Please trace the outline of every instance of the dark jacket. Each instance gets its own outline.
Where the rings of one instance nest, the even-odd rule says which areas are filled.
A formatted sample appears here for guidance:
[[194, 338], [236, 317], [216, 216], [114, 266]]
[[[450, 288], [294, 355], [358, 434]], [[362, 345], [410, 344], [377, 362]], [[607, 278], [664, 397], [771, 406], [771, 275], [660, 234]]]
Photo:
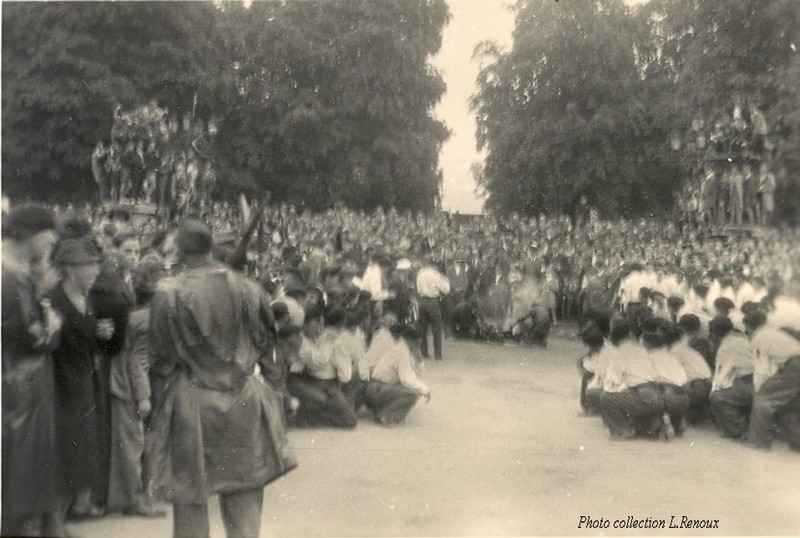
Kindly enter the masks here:
[[94, 485], [99, 472], [98, 464], [100, 455], [100, 428], [96, 395], [98, 383], [96, 375], [96, 362], [100, 353], [96, 334], [96, 320], [90, 309], [85, 315], [78, 312], [59, 283], [51, 292], [50, 299], [53, 307], [63, 318], [60, 344], [53, 353], [55, 378], [57, 442], [62, 459], [66, 491], [72, 494]]

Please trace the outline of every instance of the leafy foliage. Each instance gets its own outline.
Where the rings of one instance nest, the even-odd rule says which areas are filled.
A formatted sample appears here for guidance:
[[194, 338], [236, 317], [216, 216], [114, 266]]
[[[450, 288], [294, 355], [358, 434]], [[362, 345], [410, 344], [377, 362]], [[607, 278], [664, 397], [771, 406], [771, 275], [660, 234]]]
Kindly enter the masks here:
[[219, 117], [219, 133], [210, 149], [218, 176], [218, 193], [271, 190], [275, 198], [322, 209], [339, 203], [368, 209], [380, 205], [430, 211], [438, 202], [441, 178], [437, 154], [449, 131], [430, 115], [445, 89], [442, 78], [427, 62], [441, 45], [441, 32], [449, 16], [445, 0], [392, 0], [378, 3], [365, 0], [254, 2], [248, 9], [235, 2], [214, 4], [203, 2], [5, 4], [3, 11], [3, 133], [4, 189], [15, 195], [44, 196], [57, 181], [85, 194], [93, 190], [89, 161], [95, 142], [108, 135], [116, 103], [128, 108], [152, 101], [182, 116], [191, 111], [204, 118]]
[[[630, 216], [672, 212], [674, 195], [691, 176], [691, 162], [680, 162], [686, 157], [670, 154], [670, 133], [686, 129], [697, 115], [710, 121], [722, 113], [730, 114], [736, 100], [756, 102], [780, 141], [777, 161], [788, 169], [796, 163], [788, 156], [798, 154], [797, 131], [800, 110], [797, 92], [798, 54], [792, 46], [800, 46], [797, 36], [799, 5], [791, 0], [708, 2], [697, 0], [654, 0], [635, 9], [626, 7], [621, 0], [601, 0], [594, 2], [553, 2], [549, 0], [517, 0], [513, 49], [505, 53], [486, 43], [476, 52], [489, 60], [479, 74], [479, 87], [472, 104], [478, 118], [478, 144], [489, 152], [486, 161], [475, 173], [488, 195], [487, 207], [497, 211], [561, 213], [574, 211], [582, 194], [604, 214]], [[785, 178], [798, 175], [787, 170]]]

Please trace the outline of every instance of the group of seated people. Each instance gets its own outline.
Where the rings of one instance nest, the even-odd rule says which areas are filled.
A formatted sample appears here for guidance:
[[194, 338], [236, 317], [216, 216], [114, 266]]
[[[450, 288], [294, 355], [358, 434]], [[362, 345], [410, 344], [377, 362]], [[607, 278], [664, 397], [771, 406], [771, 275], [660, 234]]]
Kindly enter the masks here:
[[365, 324], [369, 318], [368, 310], [364, 304], [348, 305], [331, 302], [324, 308], [315, 303], [305, 306], [303, 325], [293, 324], [286, 304], [279, 300], [272, 304], [279, 330], [273, 361], [262, 360], [260, 364], [262, 375], [283, 394], [288, 424], [300, 427], [311, 426], [356, 427], [360, 410], [365, 410], [381, 425], [392, 427], [402, 422], [420, 398], [430, 399], [430, 389], [421, 377], [422, 365], [419, 353], [420, 332], [414, 325], [399, 323], [395, 312], [385, 311], [376, 330], [367, 346]]
[[760, 302], [749, 301], [742, 306], [741, 330], [736, 329], [727, 308], [717, 308], [715, 315], [704, 328], [699, 317], [692, 313], [682, 314], [677, 321], [640, 310], [634, 318], [607, 311], [588, 312], [581, 329], [581, 338], [590, 351], [578, 360], [582, 376], [580, 403], [586, 415], [600, 416], [614, 439], [649, 437], [667, 440], [683, 433], [689, 425], [712, 422], [723, 436], [745, 442], [754, 447], [769, 449], [776, 434], [785, 439], [793, 451], [800, 451], [800, 341], [792, 330], [783, 328], [770, 311], [770, 301], [769, 297]]

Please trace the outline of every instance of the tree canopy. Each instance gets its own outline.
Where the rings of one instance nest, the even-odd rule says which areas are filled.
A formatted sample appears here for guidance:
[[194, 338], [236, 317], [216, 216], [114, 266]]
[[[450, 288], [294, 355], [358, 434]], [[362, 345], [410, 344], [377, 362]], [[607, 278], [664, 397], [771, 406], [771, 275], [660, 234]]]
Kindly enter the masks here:
[[130, 109], [152, 101], [177, 114], [217, 120], [220, 131], [208, 149], [218, 174], [217, 193], [270, 190], [275, 198], [314, 208], [329, 207], [339, 203], [368, 210], [379, 205], [429, 211], [439, 203], [441, 177], [437, 154], [449, 131], [431, 113], [446, 89], [441, 76], [427, 61], [440, 47], [442, 30], [449, 16], [445, 0], [390, 0], [382, 3], [363, 0], [254, 2], [248, 9], [238, 2], [165, 2], [5, 3], [3, 7], [3, 190], [14, 196], [45, 197], [94, 194], [90, 157], [97, 141], [108, 139], [117, 105]]
[[[600, 0], [593, 2], [554, 2], [550, 0], [518, 0], [515, 5], [516, 21], [512, 50], [502, 52], [488, 42], [475, 51], [487, 61], [480, 73], [472, 106], [478, 117], [478, 146], [487, 150], [486, 162], [475, 171], [480, 185], [488, 193], [487, 208], [499, 211], [517, 211], [528, 214], [572, 212], [582, 196], [606, 215], [638, 216], [673, 211], [673, 196], [692, 175], [690, 157], [670, 152], [670, 133], [687, 130], [698, 115], [710, 124], [721, 114], [729, 114], [737, 101], [755, 103], [766, 117], [778, 143], [776, 165], [791, 169], [798, 148], [798, 77], [797, 29], [799, 6], [791, 0], [764, 3], [757, 0], [733, 0], [723, 3], [694, 0], [654, 0], [633, 9], [619, 0]], [[785, 188], [792, 188], [792, 181], [784, 181]]]

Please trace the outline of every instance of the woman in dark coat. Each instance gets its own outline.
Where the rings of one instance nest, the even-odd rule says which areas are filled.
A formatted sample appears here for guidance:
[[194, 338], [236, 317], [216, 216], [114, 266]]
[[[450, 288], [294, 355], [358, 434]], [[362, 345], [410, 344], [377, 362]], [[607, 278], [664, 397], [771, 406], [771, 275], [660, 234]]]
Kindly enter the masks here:
[[49, 260], [51, 250], [57, 238], [52, 215], [41, 206], [23, 205], [13, 209], [3, 220], [2, 297], [2, 526], [0, 533], [4, 536], [40, 535], [51, 536], [64, 534], [57, 515], [58, 489], [58, 455], [55, 444], [52, 346], [57, 339], [59, 321], [47, 304], [39, 301], [36, 292], [35, 262]]
[[104, 259], [100, 267], [100, 272], [88, 296], [90, 308], [96, 320], [104, 325], [113, 325], [109, 339], [102, 339], [98, 342], [100, 354], [95, 371], [95, 385], [98, 416], [100, 423], [99, 437], [100, 447], [97, 480], [93, 488], [93, 501], [97, 506], [107, 506], [110, 477], [112, 427], [111, 412], [110, 372], [112, 359], [122, 351], [130, 311], [135, 304], [132, 288], [125, 281], [125, 275], [129, 272], [128, 263], [122, 253], [110, 252], [104, 254]]
[[77, 517], [97, 517], [102, 512], [92, 504], [92, 490], [98, 481], [99, 435], [101, 426], [96, 396], [97, 385], [96, 374], [99, 359], [98, 336], [108, 336], [109, 328], [98, 324], [88, 301], [88, 294], [99, 272], [99, 252], [90, 239], [63, 239], [56, 248], [55, 262], [62, 274], [62, 280], [49, 295], [52, 306], [63, 318], [61, 341], [53, 353], [55, 377], [57, 445], [62, 459], [64, 488], [63, 509], [68, 509], [72, 505], [72, 516]]

